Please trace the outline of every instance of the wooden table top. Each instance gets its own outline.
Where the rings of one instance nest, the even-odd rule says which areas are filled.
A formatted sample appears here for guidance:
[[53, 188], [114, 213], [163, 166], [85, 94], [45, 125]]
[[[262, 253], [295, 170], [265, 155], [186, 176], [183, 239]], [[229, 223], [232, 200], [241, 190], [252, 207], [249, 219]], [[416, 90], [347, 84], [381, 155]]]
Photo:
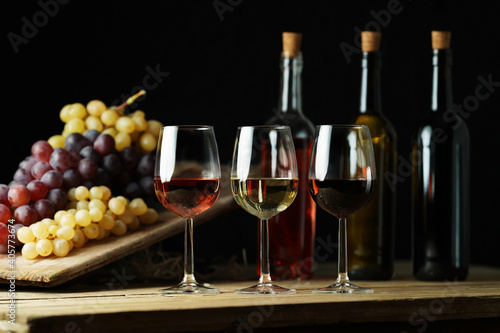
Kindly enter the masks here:
[[[380, 331], [397, 328], [397, 332], [422, 332], [429, 327], [458, 320], [458, 327], [467, 328], [464, 319], [473, 320], [476, 329], [481, 322], [487, 324], [481, 332], [488, 331], [486, 327], [500, 327], [500, 268], [473, 267], [468, 280], [460, 282], [419, 282], [407, 274], [397, 274], [391, 281], [358, 281], [359, 285], [371, 287], [376, 291], [372, 294], [324, 295], [312, 294], [311, 289], [325, 286], [333, 282], [333, 276], [319, 277], [306, 281], [278, 281], [281, 286], [297, 288], [296, 294], [280, 295], [243, 295], [234, 293], [235, 289], [250, 286], [257, 281], [231, 282], [215, 282], [214, 286], [222, 291], [218, 295], [166, 295], [157, 291], [166, 284], [150, 283], [134, 283], [133, 277], [124, 272], [115, 271], [110, 274], [109, 282], [94, 284], [71, 283], [53, 288], [32, 288], [20, 286], [16, 288], [14, 297], [8, 296], [8, 290], [0, 297], [0, 331], [23, 332], [225, 332], [267, 332], [272, 328], [279, 332], [323, 332], [339, 325], [345, 330], [353, 325], [362, 331], [362, 324], [369, 324], [370, 332], [377, 332], [377, 325], [387, 324], [392, 326], [380, 326]], [[9, 323], [9, 308], [13, 298], [15, 303], [15, 326]]]

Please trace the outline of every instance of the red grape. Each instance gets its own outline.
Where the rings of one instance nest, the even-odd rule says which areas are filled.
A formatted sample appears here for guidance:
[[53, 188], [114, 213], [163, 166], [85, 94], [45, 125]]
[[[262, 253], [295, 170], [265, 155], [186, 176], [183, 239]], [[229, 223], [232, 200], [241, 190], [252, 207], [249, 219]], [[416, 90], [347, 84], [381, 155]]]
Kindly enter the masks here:
[[110, 177], [113, 177], [119, 174], [122, 170], [122, 164], [120, 158], [115, 154], [108, 154], [103, 157], [103, 166], [104, 170], [108, 173]]
[[2, 223], [0, 223], [0, 244], [3, 244], [7, 242], [9, 234], [9, 229], [7, 225]]
[[29, 183], [28, 183], [27, 187], [30, 191], [31, 193], [31, 200], [36, 201], [45, 198], [47, 194], [49, 189], [46, 184], [39, 180], [34, 180]]
[[19, 163], [19, 168], [30, 172], [33, 165], [37, 162], [38, 162], [34, 157], [30, 155], [31, 156], [27, 156], [24, 160]]
[[125, 147], [120, 153], [120, 156], [124, 166], [127, 170], [135, 170], [142, 156], [142, 155], [136, 148], [132, 146], [127, 146], [129, 147]]
[[63, 172], [69, 169], [70, 169], [70, 167], [67, 160], [69, 155], [68, 151], [62, 148], [56, 148], [52, 154], [50, 160], [50, 164], [54, 170], [56, 170], [60, 172]]
[[94, 178], [97, 175], [98, 171], [98, 166], [96, 162], [93, 159], [89, 158], [83, 158], [80, 162], [78, 166], [78, 172], [81, 178], [85, 180], [89, 180]]
[[92, 146], [92, 142], [82, 135], [81, 133], [74, 132], [69, 134], [68, 134], [65, 140], [65, 147], [69, 152], [69, 150], [73, 150], [79, 153], [81, 149], [87, 146]]
[[14, 212], [14, 218], [17, 222], [22, 224], [25, 226], [29, 226], [34, 223], [38, 221], [38, 216], [36, 211], [32, 206], [28, 205], [23, 205], [21, 206], [16, 208]]
[[155, 160], [153, 156], [149, 155], [143, 155], [137, 166], [136, 172], [138, 177], [141, 178], [146, 176], [153, 177], [155, 164]]
[[8, 199], [11, 205], [17, 207], [28, 204], [30, 202], [31, 198], [31, 194], [27, 187], [25, 185], [17, 184], [12, 186], [9, 190], [8, 195]]
[[49, 162], [53, 149], [51, 145], [46, 141], [42, 140], [39, 140], [32, 145], [31, 150], [31, 155], [38, 161], [40, 161]]
[[63, 148], [56, 148], [52, 154], [50, 160], [50, 164], [54, 170], [56, 170], [62, 173], [68, 169], [76, 167], [81, 158], [78, 153], [73, 150], [69, 151]]
[[8, 185], [4, 184], [0, 184], [0, 203], [10, 206], [10, 203], [8, 199], [8, 193], [10, 188]]
[[63, 184], [62, 188], [68, 190], [72, 188], [74, 188], [80, 185], [81, 181], [80, 175], [77, 171], [73, 169], [69, 169], [64, 172], [63, 177]]
[[60, 188], [62, 187], [63, 183], [63, 177], [61, 173], [55, 170], [50, 170], [45, 173], [40, 180], [44, 183], [46, 184], [49, 189]]
[[13, 180], [19, 183], [23, 183], [26, 184], [33, 180], [33, 176], [32, 176], [30, 171], [23, 169], [19, 169], [21, 168], [17, 169], [13, 177]]
[[33, 204], [33, 207], [37, 214], [39, 220], [43, 219], [44, 218], [51, 218], [54, 216], [55, 212], [55, 207], [53, 203], [50, 200], [46, 199], [40, 199]]
[[93, 159], [99, 166], [102, 162], [102, 158], [98, 151], [94, 148], [89, 146], [88, 147], [84, 147], [80, 152], [80, 156], [83, 158], [89, 158]]
[[98, 131], [94, 129], [88, 129], [90, 130], [86, 130], [83, 134], [83, 136], [87, 138], [90, 142], [94, 143], [94, 142], [96, 139], [101, 133]]
[[40, 180], [45, 173], [50, 170], [52, 170], [52, 169], [51, 165], [47, 162], [43, 161], [40, 161], [33, 165], [33, 166], [31, 170], [31, 175], [32, 175], [34, 179]]
[[56, 211], [61, 210], [65, 208], [68, 201], [66, 191], [58, 188], [56, 189], [50, 189], [46, 197], [46, 198], [54, 204], [55, 208]]
[[0, 224], [3, 223], [7, 224], [9, 219], [11, 218], [11, 212], [9, 207], [3, 204], [0, 204]]
[[115, 142], [114, 138], [110, 135], [109, 134], [101, 133], [95, 140], [93, 144], [94, 148], [99, 152], [102, 157], [111, 153], [115, 150]]

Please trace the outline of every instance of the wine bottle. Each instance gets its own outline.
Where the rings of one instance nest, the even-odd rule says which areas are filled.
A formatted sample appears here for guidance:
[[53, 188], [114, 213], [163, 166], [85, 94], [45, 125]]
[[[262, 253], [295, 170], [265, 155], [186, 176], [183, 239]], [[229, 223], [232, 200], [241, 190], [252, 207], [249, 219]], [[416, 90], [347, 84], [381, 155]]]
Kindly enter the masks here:
[[465, 280], [468, 274], [469, 254], [470, 202], [469, 198], [470, 188], [470, 172], [469, 168], [470, 140], [467, 125], [453, 109], [452, 80], [452, 53], [450, 47], [451, 32], [443, 31], [432, 31], [432, 74], [431, 111], [416, 132], [413, 143], [412, 221], [413, 247], [412, 256], [414, 276], [418, 279], [435, 281]]
[[394, 258], [394, 233], [396, 217], [396, 187], [392, 182], [386, 181], [386, 173], [396, 174], [397, 164], [397, 135], [392, 123], [382, 114], [381, 83], [381, 62], [379, 49], [381, 37], [381, 32], [363, 31], [361, 35], [362, 41], [361, 81], [359, 112], [354, 122], [361, 125], [367, 125], [370, 131], [375, 157], [377, 176], [377, 182], [373, 198], [363, 209], [349, 217], [348, 228], [348, 240], [349, 276], [356, 280], [386, 280], [391, 278], [393, 274]]
[[287, 125], [291, 127], [296, 153], [299, 175], [298, 194], [289, 208], [268, 220], [270, 240], [269, 248], [271, 276], [275, 279], [308, 279], [313, 275], [314, 261], [313, 250], [314, 246], [316, 222], [316, 205], [309, 193], [308, 186], [308, 169], [314, 131], [314, 126], [310, 120], [305, 117], [302, 110], [302, 103], [301, 74], [303, 66], [301, 47], [302, 34], [294, 32], [282, 32], [283, 48], [280, 67], [281, 71], [280, 92], [277, 109], [273, 109], [274, 115], [265, 123]]

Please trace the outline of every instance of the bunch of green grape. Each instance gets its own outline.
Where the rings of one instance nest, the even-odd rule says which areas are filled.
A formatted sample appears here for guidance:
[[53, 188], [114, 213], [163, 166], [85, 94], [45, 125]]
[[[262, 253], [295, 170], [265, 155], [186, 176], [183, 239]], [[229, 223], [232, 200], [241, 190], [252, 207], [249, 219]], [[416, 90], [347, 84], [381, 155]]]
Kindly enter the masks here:
[[59, 257], [65, 257], [73, 248], [81, 248], [90, 240], [101, 240], [112, 234], [119, 236], [125, 235], [127, 231], [136, 229], [142, 224], [151, 224], [157, 221], [158, 217], [156, 210], [148, 207], [142, 198], [137, 198], [130, 201], [123, 196], [113, 197], [110, 189], [105, 186], [95, 186], [89, 189], [84, 186], [70, 189], [67, 193], [69, 202], [65, 210], [60, 210], [55, 213], [53, 218], [45, 218], [28, 226], [23, 226], [17, 230], [17, 239], [24, 244], [22, 248], [22, 255], [28, 259], [34, 259], [40, 257], [47, 257], [53, 254]]
[[65, 105], [60, 112], [60, 118], [65, 124], [62, 133], [49, 137], [48, 142], [54, 147], [65, 148], [64, 142], [66, 137], [72, 133], [78, 133], [82, 134], [88, 130], [93, 130], [111, 135], [115, 141], [115, 147], [118, 152], [127, 147], [132, 145], [142, 153], [150, 153], [156, 148], [158, 135], [160, 129], [163, 125], [157, 120], [146, 120], [145, 113], [141, 110], [137, 110], [130, 114], [124, 114], [123, 108], [117, 107], [112, 107], [108, 108], [105, 103], [100, 100], [92, 100], [85, 106], [81, 103], [74, 103]]

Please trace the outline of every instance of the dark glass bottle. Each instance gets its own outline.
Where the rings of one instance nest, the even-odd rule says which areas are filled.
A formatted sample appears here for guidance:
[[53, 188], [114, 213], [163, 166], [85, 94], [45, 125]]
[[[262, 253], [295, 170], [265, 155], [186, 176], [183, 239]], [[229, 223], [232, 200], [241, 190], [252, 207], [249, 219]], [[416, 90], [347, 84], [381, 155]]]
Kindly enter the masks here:
[[469, 132], [466, 124], [453, 109], [452, 82], [452, 54], [449, 47], [451, 32], [432, 31], [433, 55], [433, 68], [431, 112], [418, 129], [413, 142], [412, 224], [413, 242], [413, 274], [417, 279], [437, 281], [464, 280], [468, 276], [469, 255], [470, 201]]
[[283, 32], [283, 51], [281, 57], [281, 71], [280, 94], [277, 109], [274, 109], [274, 116], [265, 123], [270, 124], [280, 124], [290, 126], [294, 140], [299, 174], [299, 183], [297, 196], [291, 206], [268, 221], [269, 225], [269, 248], [271, 276], [275, 279], [307, 279], [312, 276], [314, 265], [313, 250], [314, 246], [316, 222], [316, 206], [308, 191], [308, 169], [314, 131], [314, 126], [310, 120], [305, 117], [302, 111], [302, 101], [301, 78], [303, 63], [301, 51], [301, 33]]
[[375, 157], [377, 174], [377, 182], [374, 196], [367, 206], [360, 211], [350, 216], [348, 226], [348, 241], [349, 277], [356, 280], [386, 280], [391, 278], [393, 274], [394, 258], [394, 232], [396, 217], [396, 185], [392, 182], [386, 181], [386, 173], [396, 174], [397, 164], [397, 135], [392, 123], [382, 114], [380, 69], [381, 65], [379, 48], [381, 34], [378, 32], [362, 31], [362, 52], [360, 107], [355, 123], [368, 126], [371, 134]]

